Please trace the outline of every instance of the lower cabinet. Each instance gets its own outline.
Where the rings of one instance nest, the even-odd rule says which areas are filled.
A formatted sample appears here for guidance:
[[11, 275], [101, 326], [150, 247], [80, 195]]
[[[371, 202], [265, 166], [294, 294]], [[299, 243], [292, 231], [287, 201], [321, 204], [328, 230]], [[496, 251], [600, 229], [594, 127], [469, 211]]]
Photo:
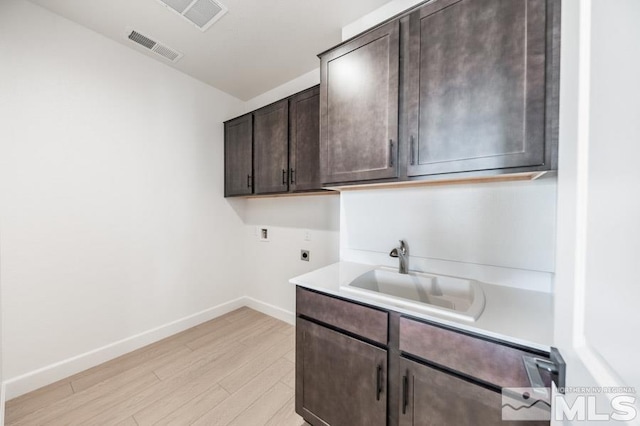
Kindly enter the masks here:
[[296, 324], [297, 332], [297, 357], [296, 410], [306, 419], [314, 425], [365, 425], [369, 426], [386, 425], [387, 414], [387, 351], [365, 342], [303, 319], [298, 317]]
[[[438, 426], [445, 425], [470, 426], [499, 425], [523, 425], [522, 421], [502, 421], [502, 398], [501, 393], [485, 388], [474, 383], [410, 360], [401, 357], [400, 364], [402, 391], [399, 403], [401, 408], [399, 426]], [[526, 421], [527, 425], [535, 426], [549, 425], [549, 421]]]
[[[490, 338], [367, 305], [298, 287], [296, 293], [296, 412], [313, 426], [374, 426], [378, 425], [401, 426], [417, 425], [426, 426], [455, 425], [459, 426], [522, 425], [522, 421], [502, 421], [502, 389], [511, 388], [508, 402], [528, 409], [536, 405], [527, 393], [532, 388], [549, 388], [552, 380], [560, 387], [564, 387], [564, 361], [553, 347], [550, 353]], [[543, 410], [542, 416], [527, 417], [527, 424], [537, 426], [548, 425], [548, 409], [540, 405], [533, 408]]]

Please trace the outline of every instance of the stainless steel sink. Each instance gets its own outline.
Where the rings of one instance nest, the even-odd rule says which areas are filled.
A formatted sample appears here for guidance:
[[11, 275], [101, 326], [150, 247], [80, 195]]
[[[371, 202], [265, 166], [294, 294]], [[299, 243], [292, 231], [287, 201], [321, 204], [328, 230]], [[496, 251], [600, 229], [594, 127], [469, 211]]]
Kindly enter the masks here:
[[454, 277], [417, 272], [412, 271], [407, 274], [401, 274], [395, 269], [384, 267], [379, 267], [361, 275], [346, 286], [341, 286], [341, 290], [376, 300], [402, 308], [425, 313], [434, 313], [468, 321], [475, 321], [481, 314], [484, 308], [485, 300], [484, 294], [480, 285], [477, 281]]

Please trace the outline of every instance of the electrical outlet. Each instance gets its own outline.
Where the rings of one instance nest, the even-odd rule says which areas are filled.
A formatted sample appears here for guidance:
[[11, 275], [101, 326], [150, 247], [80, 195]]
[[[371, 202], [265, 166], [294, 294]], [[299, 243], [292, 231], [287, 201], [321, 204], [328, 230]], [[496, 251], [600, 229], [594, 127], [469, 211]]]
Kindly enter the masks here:
[[310, 259], [310, 251], [308, 250], [301, 250], [300, 259], [303, 261], [307, 261], [307, 263]]
[[304, 241], [311, 241], [311, 231], [309, 230], [305, 230], [304, 233]]
[[257, 228], [258, 234], [258, 239], [262, 242], [269, 242], [270, 234], [270, 229], [267, 227], [259, 227]]

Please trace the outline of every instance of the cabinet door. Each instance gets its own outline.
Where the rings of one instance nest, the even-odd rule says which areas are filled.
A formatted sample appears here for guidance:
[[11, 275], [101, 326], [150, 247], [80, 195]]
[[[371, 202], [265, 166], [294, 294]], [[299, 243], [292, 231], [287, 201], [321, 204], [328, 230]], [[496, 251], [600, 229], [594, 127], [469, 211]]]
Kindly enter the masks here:
[[387, 424], [387, 394], [386, 389], [387, 351], [297, 317], [296, 330], [296, 411], [313, 425], [350, 426], [382, 426]]
[[249, 114], [225, 123], [225, 196], [244, 195], [252, 194], [252, 116]]
[[284, 192], [288, 191], [288, 100], [286, 99], [253, 112], [254, 114], [255, 178], [255, 194]]
[[323, 183], [332, 183], [380, 179], [397, 177], [398, 92], [399, 44], [399, 21], [393, 21], [321, 56], [321, 93], [320, 156]]
[[[400, 381], [402, 390], [400, 394], [400, 426], [436, 426], [447, 425], [470, 426], [510, 425], [515, 426], [522, 425], [523, 421], [502, 421], [502, 397], [500, 393], [421, 364], [402, 358], [400, 358]], [[525, 424], [538, 426], [549, 425], [548, 421], [529, 421]]]
[[408, 119], [408, 176], [456, 172], [544, 165], [545, 159], [545, 63], [546, 9], [545, 0], [437, 0], [426, 5], [410, 16], [410, 40], [406, 92]]
[[309, 90], [293, 96], [290, 100], [290, 131], [289, 136], [290, 190], [295, 191], [311, 190], [320, 188], [319, 163], [319, 89], [317, 86]]

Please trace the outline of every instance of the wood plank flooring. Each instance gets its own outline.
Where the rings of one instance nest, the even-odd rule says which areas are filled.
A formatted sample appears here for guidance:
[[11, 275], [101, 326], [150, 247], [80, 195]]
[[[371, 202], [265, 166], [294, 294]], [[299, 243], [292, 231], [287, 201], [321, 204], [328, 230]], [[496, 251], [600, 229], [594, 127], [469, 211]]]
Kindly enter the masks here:
[[294, 411], [294, 337], [294, 327], [248, 308], [242, 308], [230, 313], [20, 397], [6, 403], [5, 424], [9, 426], [44, 425], [116, 425], [123, 426], [168, 425], [296, 426], [307, 425]]

